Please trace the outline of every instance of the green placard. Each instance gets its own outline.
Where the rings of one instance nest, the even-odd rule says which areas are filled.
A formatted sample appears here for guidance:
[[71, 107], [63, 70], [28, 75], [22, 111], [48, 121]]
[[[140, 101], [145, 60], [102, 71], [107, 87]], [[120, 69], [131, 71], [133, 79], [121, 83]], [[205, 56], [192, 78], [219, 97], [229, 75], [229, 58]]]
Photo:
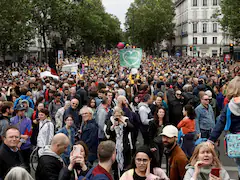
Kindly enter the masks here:
[[142, 49], [138, 48], [134, 49], [123, 49], [119, 51], [120, 55], [120, 66], [124, 67], [135, 68], [139, 68], [141, 63], [142, 55]]

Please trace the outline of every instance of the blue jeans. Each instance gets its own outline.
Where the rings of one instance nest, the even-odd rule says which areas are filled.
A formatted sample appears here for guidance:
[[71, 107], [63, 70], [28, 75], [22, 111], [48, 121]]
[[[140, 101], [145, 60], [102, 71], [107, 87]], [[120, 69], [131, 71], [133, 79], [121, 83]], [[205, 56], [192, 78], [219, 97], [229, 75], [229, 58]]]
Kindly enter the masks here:
[[238, 167], [238, 172], [240, 178], [240, 158], [234, 158], [234, 160]]

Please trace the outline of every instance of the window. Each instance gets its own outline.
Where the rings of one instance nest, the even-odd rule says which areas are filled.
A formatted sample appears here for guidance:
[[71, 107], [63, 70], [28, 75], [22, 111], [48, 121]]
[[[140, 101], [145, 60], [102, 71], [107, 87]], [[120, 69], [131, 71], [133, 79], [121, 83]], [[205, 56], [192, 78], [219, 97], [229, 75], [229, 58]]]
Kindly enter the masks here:
[[213, 44], [217, 44], [217, 37], [213, 37]]
[[197, 6], [197, 0], [193, 0], [193, 6]]
[[197, 37], [193, 37], [193, 44], [197, 44]]
[[197, 23], [193, 23], [193, 33], [197, 33]]
[[203, 44], [207, 44], [207, 37], [203, 37]]
[[217, 23], [213, 23], [213, 32], [217, 32], [217, 26], [218, 28], [217, 24], [218, 25]]
[[203, 0], [203, 6], [207, 6], [207, 0]]
[[203, 33], [206, 33], [207, 31], [207, 24], [205, 22], [203, 25]]
[[213, 6], [217, 6], [218, 4], [218, 0], [213, 0]]

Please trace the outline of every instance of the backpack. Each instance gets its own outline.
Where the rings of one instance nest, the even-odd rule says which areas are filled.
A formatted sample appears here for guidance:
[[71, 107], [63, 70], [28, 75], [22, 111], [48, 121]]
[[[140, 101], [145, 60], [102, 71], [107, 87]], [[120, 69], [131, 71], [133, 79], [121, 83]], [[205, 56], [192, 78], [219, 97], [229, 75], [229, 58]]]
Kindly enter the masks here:
[[[225, 136], [224, 141], [224, 143], [225, 151], [229, 158], [239, 158], [240, 156], [240, 134], [227, 133]], [[225, 131], [229, 131], [231, 124], [231, 114], [232, 114], [228, 106], [227, 105], [226, 120], [226, 124], [224, 129]]]
[[25, 96], [25, 98], [23, 98], [20, 96], [14, 103], [14, 107], [15, 109], [18, 104], [22, 104], [23, 99], [24, 100], [27, 100], [28, 102], [29, 107], [33, 109], [34, 109], [34, 104], [30, 97], [29, 96]]

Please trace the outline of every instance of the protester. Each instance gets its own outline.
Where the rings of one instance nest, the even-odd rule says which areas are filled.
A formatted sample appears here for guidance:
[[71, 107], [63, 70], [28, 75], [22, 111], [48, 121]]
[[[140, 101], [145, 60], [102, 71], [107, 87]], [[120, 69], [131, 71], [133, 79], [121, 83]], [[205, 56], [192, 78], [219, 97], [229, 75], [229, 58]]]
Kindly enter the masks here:
[[[71, 101], [70, 106], [69, 108], [65, 110], [63, 117], [63, 119], [67, 119], [65, 118], [70, 115], [73, 117], [74, 121], [74, 127], [76, 131], [80, 126], [80, 122], [78, 110], [79, 102], [79, 100], [75, 98], [74, 97]], [[63, 124], [64, 126], [64, 121]]]
[[166, 119], [166, 111], [163, 107], [159, 107], [161, 108], [156, 109], [154, 116], [154, 120], [150, 121], [149, 124], [149, 128], [148, 132], [149, 138], [149, 143], [151, 150], [153, 153], [154, 157], [161, 168], [163, 153], [164, 148], [163, 146], [161, 134], [164, 126], [168, 123]]
[[15, 126], [18, 128], [21, 134], [20, 137], [20, 141], [18, 145], [18, 147], [21, 151], [21, 153], [23, 157], [25, 165], [26, 166], [28, 171], [30, 172], [30, 167], [29, 162], [30, 164], [31, 145], [30, 139], [32, 132], [32, 124], [31, 120], [27, 117], [25, 116], [25, 112], [26, 108], [21, 104], [18, 104], [16, 107], [16, 116], [12, 117], [10, 120], [10, 125]]
[[35, 146], [37, 145], [37, 138], [39, 131], [39, 119], [38, 115], [41, 109], [44, 109], [44, 105], [43, 103], [39, 103], [37, 106], [37, 108], [34, 112], [31, 119], [32, 119], [32, 133], [31, 140], [31, 144]]
[[[9, 101], [5, 101], [7, 102], [4, 102], [2, 107], [1, 110], [2, 113], [0, 115], [0, 137], [1, 137], [3, 137], [2, 136], [6, 129], [9, 125], [10, 120], [9, 117], [10, 116], [11, 116], [14, 111], [13, 108], [13, 103]], [[2, 139], [0, 138], [0, 146], [2, 142]]]
[[34, 109], [30, 108], [29, 105], [29, 104], [28, 100], [24, 99], [26, 100], [22, 100], [21, 105], [22, 103], [25, 108], [25, 116], [29, 118], [31, 118], [34, 112]]
[[106, 121], [109, 110], [108, 107], [108, 99], [104, 97], [102, 100], [102, 102], [99, 106], [96, 111], [96, 121], [98, 125], [98, 137], [100, 143], [102, 141], [105, 140], [105, 135], [104, 131], [105, 121]]
[[172, 180], [179, 179], [183, 179], [184, 176], [186, 171], [185, 168], [188, 162], [188, 160], [185, 154], [182, 150], [177, 144], [178, 131], [176, 127], [172, 125], [168, 125], [164, 127], [162, 133], [161, 132], [162, 137], [162, 141], [164, 146], [165, 147], [164, 152], [167, 158], [167, 173], [168, 177]]
[[85, 85], [84, 81], [80, 80], [79, 82], [80, 88], [77, 92], [78, 96], [79, 94], [80, 100], [80, 104], [81, 104], [80, 108], [82, 108], [82, 107], [87, 105], [88, 100], [87, 91], [85, 89]]
[[[125, 170], [130, 163], [131, 155], [131, 139], [129, 139], [129, 134], [133, 129], [134, 127], [126, 116], [123, 116], [123, 112], [121, 108], [118, 106], [116, 106], [113, 111], [113, 116], [111, 116], [109, 121], [107, 123], [106, 134], [110, 136], [110, 138], [109, 139], [115, 142], [116, 142], [116, 149], [117, 153], [116, 160], [118, 167], [118, 172], [123, 172], [121, 171]], [[121, 175], [118, 173], [119, 177]]]
[[37, 138], [37, 147], [41, 148], [47, 145], [50, 145], [52, 139], [54, 135], [54, 126], [50, 119], [48, 118], [49, 114], [48, 110], [46, 109], [41, 109], [38, 114], [39, 118], [39, 132]]
[[16, 100], [14, 103], [14, 110], [19, 102], [20, 104], [22, 100], [27, 100], [29, 104], [29, 107], [33, 109], [34, 109], [34, 104], [32, 99], [28, 96], [27, 95], [28, 89], [24, 87], [25, 88], [23, 88], [20, 90], [22, 95], [18, 98]]
[[198, 135], [198, 137], [205, 138], [209, 138], [210, 134], [212, 130], [215, 125], [215, 118], [214, 113], [212, 107], [209, 103], [209, 96], [207, 95], [203, 95], [201, 98], [201, 103], [200, 105], [196, 107], [195, 111], [196, 115], [195, 121], [196, 127], [196, 131]]
[[157, 166], [156, 160], [153, 156], [150, 150], [147, 146], [142, 146], [137, 149], [136, 153], [133, 157], [132, 164], [132, 168], [124, 173], [121, 177], [120, 180], [137, 180], [142, 179], [153, 180], [158, 179], [165, 180], [169, 180], [169, 179], [163, 170]]
[[110, 173], [111, 171], [112, 166], [115, 161], [116, 157], [115, 143], [113, 141], [107, 140], [109, 141], [103, 141], [99, 144], [97, 152], [98, 156], [99, 162], [97, 166], [89, 170], [89, 171], [85, 177], [86, 179], [91, 180], [95, 180], [99, 179], [104, 180], [113, 180], [113, 179]]
[[54, 136], [50, 145], [45, 146], [39, 150], [39, 158], [37, 167], [35, 175], [36, 179], [37, 180], [58, 180], [59, 174], [61, 170], [63, 167], [63, 161], [60, 156], [66, 149], [69, 145], [69, 143], [70, 143], [68, 138], [65, 134], [61, 133], [59, 133]]
[[193, 106], [191, 105], [185, 105], [183, 109], [183, 113], [184, 117], [179, 123], [177, 126], [177, 127], [180, 131], [179, 136], [181, 137], [178, 137], [181, 144], [181, 147], [184, 152], [189, 159], [192, 155], [194, 148], [196, 132], [195, 129], [195, 111]]
[[181, 90], [177, 90], [175, 93], [175, 96], [172, 101], [171, 99], [169, 102], [169, 120], [172, 125], [177, 126], [177, 125], [183, 117], [182, 111], [184, 106], [184, 102]]
[[152, 119], [153, 121], [153, 114], [151, 112], [151, 108], [150, 110], [149, 106], [152, 102], [152, 97], [148, 94], [146, 94], [143, 98], [143, 102], [140, 102], [138, 106], [139, 108], [139, 113], [140, 119], [142, 123], [142, 125], [140, 125], [140, 130], [142, 134], [144, 140], [144, 144], [147, 145], [149, 143], [148, 134], [149, 123]]
[[59, 109], [57, 111], [55, 115], [55, 117], [56, 127], [55, 125], [56, 130], [57, 130], [61, 129], [64, 123], [63, 118], [65, 110], [69, 108], [70, 106], [70, 101], [65, 101], [65, 105]]
[[[220, 118], [214, 128], [209, 138], [208, 142], [210, 142], [213, 144], [216, 142], [224, 129], [224, 128], [227, 124], [227, 129], [229, 129], [230, 133], [236, 134], [240, 132], [240, 111], [239, 113], [240, 107], [240, 82], [240, 76], [236, 76], [233, 80], [230, 81], [228, 86], [227, 89], [227, 98], [231, 100], [223, 110], [220, 116]], [[239, 178], [240, 176], [240, 158], [236, 158], [235, 161], [238, 167], [238, 168]], [[227, 123], [227, 114], [228, 108], [230, 111], [230, 123]]]
[[69, 115], [69, 117], [68, 115], [64, 121], [65, 122], [65, 126], [58, 131], [57, 133], [62, 133], [66, 135], [69, 139], [69, 145], [66, 150], [61, 156], [65, 164], [65, 165], [69, 165], [69, 159], [71, 150], [75, 141], [75, 129], [73, 127], [73, 122], [74, 124], [73, 117]]
[[[212, 148], [205, 142], [203, 142], [196, 147], [190, 160], [190, 164], [186, 167], [187, 171], [184, 177], [184, 180], [199, 180], [199, 179], [203, 180], [207, 179], [212, 180], [229, 180], [230, 178], [227, 172], [222, 166], [213, 148]], [[220, 170], [219, 177], [214, 176], [216, 175], [211, 174], [211, 170], [214, 168], [219, 168]]]
[[17, 127], [9, 126], [5, 131], [3, 135], [3, 143], [0, 148], [0, 179], [4, 179], [4, 178], [8, 172], [12, 167], [24, 165], [24, 160], [21, 154], [19, 149], [17, 147], [20, 141], [20, 132]]
[[89, 151], [88, 156], [88, 160], [92, 165], [97, 158], [97, 148], [99, 143], [98, 140], [98, 126], [94, 119], [93, 118], [93, 111], [90, 107], [84, 106], [80, 111], [80, 113], [82, 117], [83, 123], [80, 129], [80, 137], [79, 139], [84, 142], [87, 146]]
[[58, 93], [56, 94], [55, 95], [55, 99], [50, 102], [48, 106], [49, 115], [53, 123], [56, 124], [55, 116], [58, 110], [64, 106], [64, 104], [61, 100], [61, 95], [62, 94]]
[[70, 163], [68, 167], [63, 167], [60, 172], [58, 180], [75, 180], [82, 176], [85, 176], [88, 172], [91, 167], [87, 160], [88, 158], [88, 154], [89, 154], [87, 146], [84, 142], [80, 141], [79, 142], [75, 142], [77, 143], [73, 146], [73, 149], [70, 154]]

